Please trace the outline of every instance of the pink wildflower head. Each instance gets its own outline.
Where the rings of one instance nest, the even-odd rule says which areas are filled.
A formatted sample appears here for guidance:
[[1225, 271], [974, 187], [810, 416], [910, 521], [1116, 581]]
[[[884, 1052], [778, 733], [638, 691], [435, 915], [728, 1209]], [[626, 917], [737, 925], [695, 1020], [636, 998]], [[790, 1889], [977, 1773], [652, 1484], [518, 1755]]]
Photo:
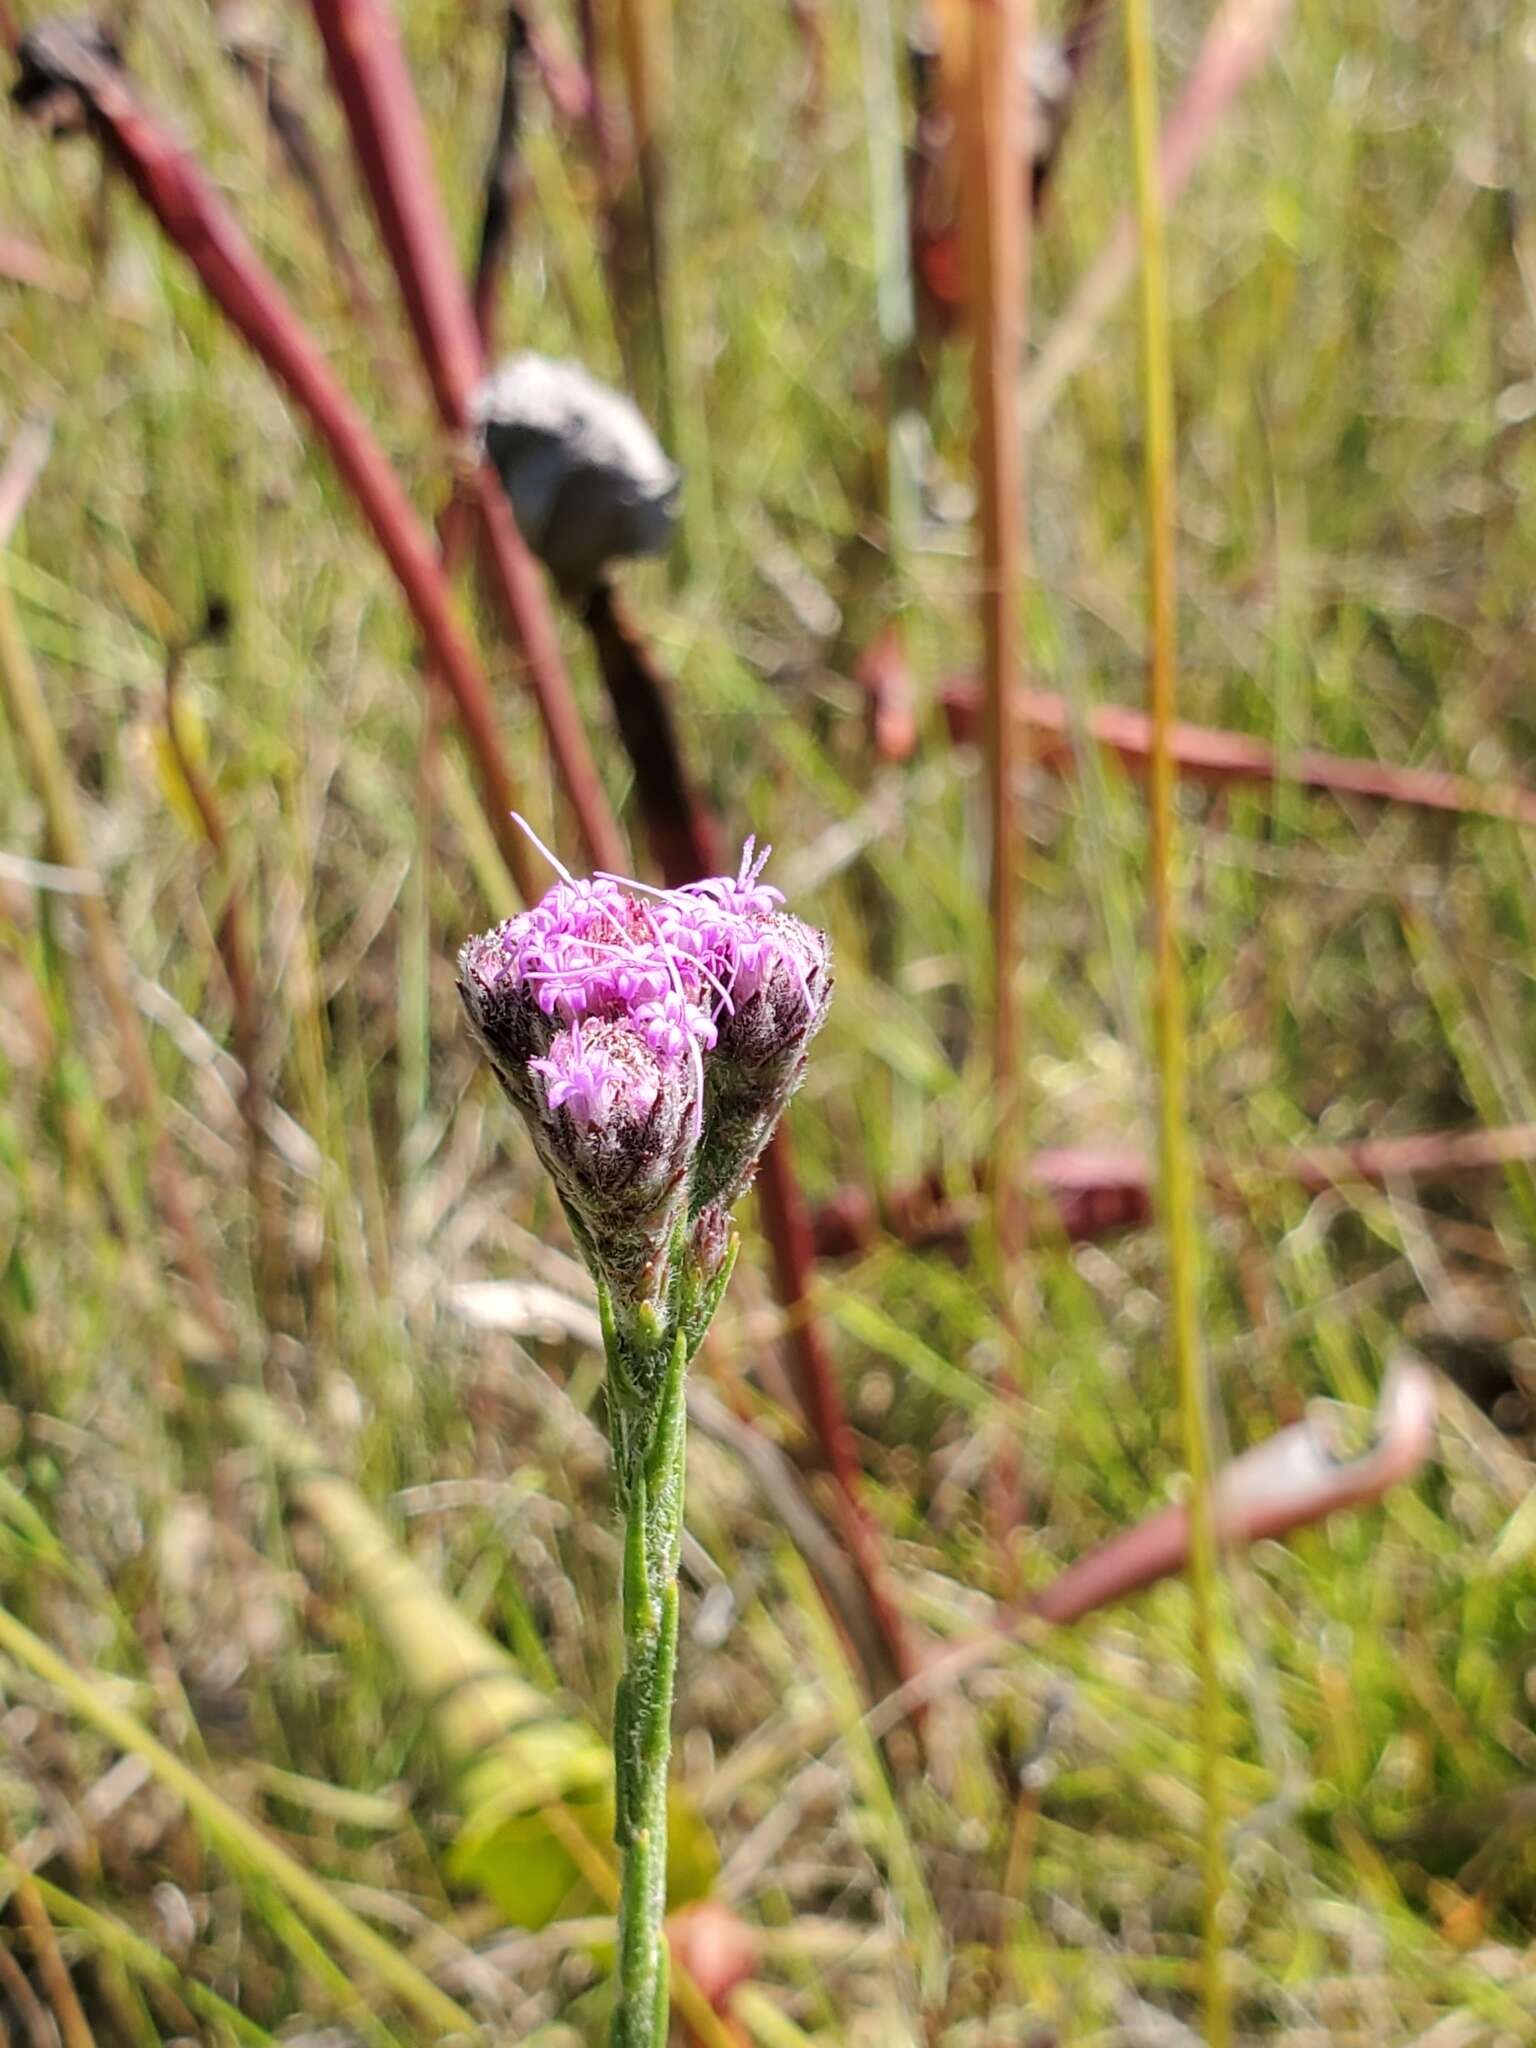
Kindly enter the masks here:
[[660, 1091], [658, 1076], [640, 1069], [627, 1045], [616, 1048], [604, 1040], [612, 1038], [612, 1027], [605, 1033], [601, 1024], [590, 1029], [584, 1041], [580, 1023], [575, 1021], [552, 1040], [548, 1055], [528, 1061], [530, 1072], [540, 1077], [545, 1107], [550, 1114], [563, 1109], [574, 1124], [581, 1128], [604, 1123], [620, 1113], [634, 1120], [647, 1115]]
[[[565, 872], [538, 905], [467, 943], [460, 956], [460, 987], [470, 1022], [508, 1094], [526, 1119], [588, 1257], [616, 1293], [653, 1299], [666, 1275], [673, 1235], [709, 1210], [723, 1213], [742, 1190], [804, 1067], [806, 1045], [824, 1018], [832, 987], [826, 936], [784, 912], [782, 894], [761, 880], [764, 860], [748, 842], [738, 874], [662, 891], [605, 873], [579, 881]], [[713, 1243], [722, 1228], [717, 1214], [705, 1228]]]

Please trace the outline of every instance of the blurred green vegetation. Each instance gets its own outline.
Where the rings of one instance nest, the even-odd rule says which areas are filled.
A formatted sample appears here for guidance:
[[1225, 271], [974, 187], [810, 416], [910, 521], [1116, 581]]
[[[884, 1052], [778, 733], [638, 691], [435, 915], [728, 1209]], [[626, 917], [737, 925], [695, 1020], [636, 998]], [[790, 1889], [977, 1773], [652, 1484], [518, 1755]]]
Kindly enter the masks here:
[[[75, 778], [111, 911], [136, 968], [169, 1128], [240, 1342], [238, 1373], [294, 1409], [425, 1569], [575, 1724], [609, 1725], [616, 1556], [593, 1351], [532, 1306], [518, 1328], [473, 1328], [454, 1305], [464, 1281], [536, 1282], [584, 1300], [551, 1197], [460, 1029], [452, 972], [458, 942], [505, 910], [451, 739], [431, 779], [410, 621], [326, 462], [88, 140], [52, 145], [8, 118], [0, 184], [3, 226], [90, 279], [82, 298], [0, 282], [0, 430], [48, 409], [55, 443], [3, 568]], [[1235, 1872], [1228, 1931], [1241, 2036], [1272, 2042], [1520, 2043], [1536, 2025], [1531, 1475], [1535, 1197], [1529, 1171], [1312, 1195], [1258, 1165], [1282, 1145], [1532, 1119], [1532, 843], [1512, 824], [1345, 804], [1285, 788], [1183, 794], [1196, 1123], [1224, 1186], [1208, 1208], [1205, 1319], [1225, 1442], [1244, 1448], [1322, 1397], [1366, 1404], [1404, 1341], [1445, 1368], [1439, 1463], [1383, 1506], [1231, 1561], [1228, 1696]], [[1527, 698], [1536, 520], [1536, 18], [1526, 6], [1301, 1], [1172, 215], [1185, 716], [1276, 741], [1536, 782], [1536, 722]], [[978, 765], [944, 741], [937, 688], [975, 660], [965, 527], [933, 524], [871, 574], [880, 361], [867, 106], [856, 9], [825, 8], [826, 107], [804, 119], [805, 52], [790, 11], [682, 3], [673, 168], [687, 384], [705, 428], [712, 531], [692, 581], [637, 568], [627, 594], [672, 670], [692, 765], [729, 829], [774, 841], [773, 875], [836, 938], [841, 990], [792, 1120], [808, 1194], [902, 1187], [932, 1169], [961, 1197], [989, 1134], [985, 1047], [971, 1025], [987, 949]], [[600, 1922], [521, 1934], [449, 1872], [460, 1815], [414, 1688], [344, 1572], [231, 1419], [210, 1333], [178, 1283], [148, 1194], [153, 1133], [135, 1126], [69, 898], [32, 885], [45, 823], [13, 734], [0, 721], [0, 1601], [501, 2040], [598, 2041], [606, 2002]], [[857, 1731], [858, 1690], [771, 1504], [727, 1447], [695, 1432], [676, 1773], [723, 1857], [716, 1893], [763, 1933], [747, 2035], [764, 2043], [1152, 2042], [1149, 2013], [1194, 2014], [1198, 1819], [1187, 1591], [1170, 1583], [1076, 1630], [1007, 1649], [931, 1710], [926, 1768], [899, 1730], [883, 1755]], [[939, 1639], [1165, 1501], [1180, 1464], [1154, 1231], [1073, 1248], [1047, 1230], [1028, 1261], [1035, 1311], [1016, 1357], [974, 1270], [881, 1237], [819, 1282], [902, 1609]], [[0, 1847], [32, 1854], [99, 2042], [232, 2037], [231, 2005], [254, 2040], [334, 2019], [374, 2038], [434, 2038], [399, 1986], [356, 1978], [238, 1841], [206, 1830], [25, 1662], [5, 1662]], [[1028, 775], [1023, 1070], [1029, 1145], [1147, 1145], [1143, 811], [1139, 791], [1091, 757], [1069, 781]], [[277, 24], [379, 314], [360, 325], [206, 8], [133, 9], [126, 52], [148, 95], [201, 154], [430, 512], [448, 467], [301, 9]], [[1134, 311], [1125, 300], [1030, 447], [1032, 679], [1083, 706], [1141, 698], [1143, 552]], [[500, 334], [617, 376], [586, 168], [531, 89], [530, 177]], [[233, 878], [255, 932], [290, 1299], [283, 1328], [263, 1329], [215, 928]], [[1036, 248], [1034, 330], [1045, 333], [1129, 196], [1118, 44], [1111, 26], [1077, 110]], [[467, 261], [500, 63], [497, 7], [417, 0], [407, 39]], [[701, 1369], [793, 1452], [775, 1305], [748, 1217], [746, 1258]], [[228, 875], [208, 865], [162, 745], [165, 649], [220, 599], [230, 632], [189, 656], [182, 686], [233, 841]], [[877, 759], [851, 663], [885, 617], [900, 618], [920, 695], [921, 747], [904, 768]], [[486, 632], [509, 749], [541, 833], [562, 836], [531, 705]], [[936, 465], [966, 476], [964, 358], [946, 350], [932, 397]], [[582, 639], [567, 650], [615, 803], [628, 779]], [[1206, 19], [1182, 1], [1162, 9], [1167, 107]], [[1026, 1514], [1007, 1543], [988, 1520], [986, 1473], [1016, 1459]], [[35, 1968], [10, 1908], [0, 1940]]]

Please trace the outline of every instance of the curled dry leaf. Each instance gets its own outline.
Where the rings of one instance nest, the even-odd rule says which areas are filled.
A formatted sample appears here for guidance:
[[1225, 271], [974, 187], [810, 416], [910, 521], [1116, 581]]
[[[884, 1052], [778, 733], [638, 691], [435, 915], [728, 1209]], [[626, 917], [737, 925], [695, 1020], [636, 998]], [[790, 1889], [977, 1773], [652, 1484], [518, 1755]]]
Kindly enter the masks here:
[[[1370, 1447], [1353, 1458], [1343, 1454], [1341, 1410], [1319, 1402], [1304, 1421], [1282, 1430], [1222, 1468], [1215, 1485], [1216, 1523], [1223, 1545], [1245, 1545], [1313, 1524], [1340, 1510], [1365, 1505], [1419, 1470], [1433, 1446], [1437, 1401], [1434, 1374], [1417, 1358], [1403, 1356], [1393, 1364], [1382, 1387]], [[1067, 1569], [1030, 1605], [1031, 1614], [1058, 1624], [1072, 1621], [1183, 1569], [1189, 1554], [1189, 1512], [1183, 1504], [1168, 1507]]]

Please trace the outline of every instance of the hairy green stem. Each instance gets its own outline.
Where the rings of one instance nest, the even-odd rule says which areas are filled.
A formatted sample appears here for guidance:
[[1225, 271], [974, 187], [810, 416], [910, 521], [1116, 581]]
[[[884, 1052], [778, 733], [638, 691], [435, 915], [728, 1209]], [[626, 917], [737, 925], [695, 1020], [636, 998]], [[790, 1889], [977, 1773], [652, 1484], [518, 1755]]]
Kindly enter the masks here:
[[665, 2048], [668, 2010], [668, 1961], [665, 1937], [668, 1772], [678, 1636], [678, 1579], [685, 1477], [685, 1382], [689, 1348], [686, 1331], [679, 1330], [653, 1385], [638, 1381], [615, 1344], [609, 1343], [609, 1388], [618, 1490], [624, 1529], [622, 1608], [624, 1667], [615, 1699], [615, 1839], [622, 1860], [618, 1936], [618, 1997], [612, 2036], [613, 2048]]

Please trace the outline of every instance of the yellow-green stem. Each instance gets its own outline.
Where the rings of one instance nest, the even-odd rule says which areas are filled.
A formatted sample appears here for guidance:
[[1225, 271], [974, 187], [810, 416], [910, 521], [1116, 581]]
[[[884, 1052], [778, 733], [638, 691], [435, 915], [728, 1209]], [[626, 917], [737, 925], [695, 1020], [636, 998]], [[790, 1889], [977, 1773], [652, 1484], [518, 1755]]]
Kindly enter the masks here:
[[681, 1331], [661, 1359], [655, 1385], [638, 1385], [609, 1322], [609, 1397], [617, 1487], [624, 1524], [622, 1607], [624, 1666], [614, 1707], [615, 1837], [621, 1860], [617, 1955], [617, 1994], [611, 2048], [666, 2048], [669, 2014], [669, 1960], [665, 1930], [668, 1817], [667, 1790], [678, 1637], [678, 1580], [685, 1472], [687, 1338]]
[[1149, 557], [1151, 882], [1154, 918], [1154, 1035], [1158, 1074], [1161, 1207], [1168, 1246], [1170, 1330], [1190, 1488], [1191, 1582], [1201, 1697], [1204, 1908], [1203, 1912], [1205, 2032], [1209, 2048], [1227, 2048], [1232, 2033], [1222, 1946], [1221, 1910], [1226, 1884], [1222, 1771], [1222, 1706], [1217, 1651], [1217, 1554], [1211, 1499], [1211, 1435], [1199, 1322], [1199, 1253], [1189, 1141], [1185, 998], [1176, 911], [1175, 771], [1170, 744], [1176, 697], [1173, 399], [1151, 0], [1124, 0], [1137, 207], [1142, 249], [1140, 304]]

